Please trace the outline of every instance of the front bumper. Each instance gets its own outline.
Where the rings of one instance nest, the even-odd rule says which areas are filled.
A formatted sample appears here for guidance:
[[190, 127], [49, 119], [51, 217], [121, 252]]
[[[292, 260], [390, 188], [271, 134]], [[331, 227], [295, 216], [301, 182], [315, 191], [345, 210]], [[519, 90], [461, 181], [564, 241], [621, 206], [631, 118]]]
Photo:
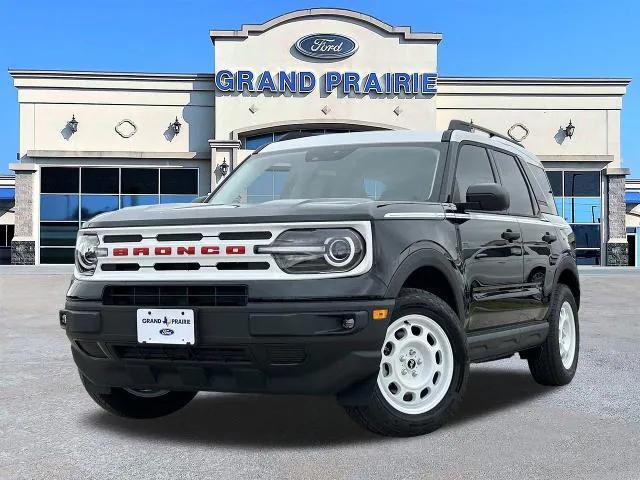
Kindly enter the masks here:
[[[61, 323], [71, 342], [73, 357], [80, 371], [97, 388], [128, 387], [177, 390], [206, 390], [210, 391], [312, 394], [337, 394], [376, 375], [379, 367], [382, 345], [395, 300], [251, 302], [242, 307], [193, 307], [195, 315], [196, 344], [190, 347], [184, 346], [141, 345], [137, 343], [136, 316], [137, 306], [118, 306], [104, 305], [99, 301], [81, 301], [68, 299], [61, 316]], [[386, 320], [373, 320], [372, 310], [385, 307], [390, 311]]]

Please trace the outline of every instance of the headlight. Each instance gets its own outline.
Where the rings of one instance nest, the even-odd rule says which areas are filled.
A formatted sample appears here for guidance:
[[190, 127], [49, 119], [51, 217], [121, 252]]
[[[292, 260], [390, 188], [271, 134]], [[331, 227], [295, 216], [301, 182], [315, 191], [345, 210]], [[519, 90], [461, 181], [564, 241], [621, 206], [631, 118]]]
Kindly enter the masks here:
[[293, 274], [346, 272], [356, 267], [363, 259], [365, 255], [365, 244], [361, 235], [353, 229], [347, 228], [328, 228], [326, 229], [296, 229], [288, 230], [279, 235], [271, 245], [256, 247], [256, 253], [272, 254], [277, 264], [283, 271]]
[[79, 234], [77, 239], [75, 253], [75, 262], [77, 270], [81, 275], [90, 276], [95, 272], [96, 266], [98, 261], [98, 257], [106, 256], [107, 252], [107, 248], [99, 248], [100, 243], [97, 235], [91, 234]]

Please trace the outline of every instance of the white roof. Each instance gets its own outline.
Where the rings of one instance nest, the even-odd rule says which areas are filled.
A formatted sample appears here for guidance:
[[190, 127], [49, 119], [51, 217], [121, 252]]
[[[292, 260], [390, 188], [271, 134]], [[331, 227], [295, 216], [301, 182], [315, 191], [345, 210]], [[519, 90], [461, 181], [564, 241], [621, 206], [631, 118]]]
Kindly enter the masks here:
[[261, 151], [266, 152], [274, 152], [300, 148], [308, 148], [337, 145], [373, 144], [398, 143], [437, 142], [441, 141], [443, 133], [442, 131], [425, 131], [425, 132], [405, 130], [393, 130], [391, 131], [375, 131], [329, 134], [323, 135], [316, 135], [295, 139], [276, 142], [270, 144]]
[[[268, 153], [303, 148], [308, 148], [339, 145], [404, 143], [441, 142], [444, 131], [439, 130], [425, 131], [402, 130], [380, 131], [373, 131], [316, 135], [296, 139], [274, 142], [266, 146], [261, 152]], [[472, 133], [460, 130], [455, 130], [452, 137], [452, 141], [472, 140], [505, 149], [519, 155], [529, 163], [542, 167], [541, 163], [534, 155], [515, 143], [496, 137], [490, 137], [486, 134], [481, 132]]]

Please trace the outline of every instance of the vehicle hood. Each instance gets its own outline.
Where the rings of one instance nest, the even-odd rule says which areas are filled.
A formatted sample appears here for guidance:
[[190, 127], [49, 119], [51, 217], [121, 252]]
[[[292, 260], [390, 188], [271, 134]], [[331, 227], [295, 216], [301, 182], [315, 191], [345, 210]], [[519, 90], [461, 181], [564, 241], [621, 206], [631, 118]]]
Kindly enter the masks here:
[[368, 199], [345, 199], [303, 200], [276, 200], [258, 204], [238, 205], [204, 204], [193, 203], [156, 205], [131, 207], [99, 215], [84, 223], [83, 228], [97, 228], [178, 225], [231, 224], [299, 222], [374, 220], [384, 218], [385, 213], [396, 212], [444, 212], [440, 203], [375, 201]]

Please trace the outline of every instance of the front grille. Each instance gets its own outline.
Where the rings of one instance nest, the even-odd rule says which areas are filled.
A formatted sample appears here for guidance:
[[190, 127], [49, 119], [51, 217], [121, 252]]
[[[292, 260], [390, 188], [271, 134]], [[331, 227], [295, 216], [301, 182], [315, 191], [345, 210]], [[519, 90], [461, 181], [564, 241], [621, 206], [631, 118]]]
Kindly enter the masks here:
[[272, 365], [290, 365], [302, 363], [306, 357], [306, 353], [304, 345], [268, 345], [267, 349], [269, 360]]
[[118, 358], [125, 360], [155, 360], [178, 361], [198, 361], [227, 364], [241, 364], [252, 363], [252, 358], [248, 346], [217, 346], [195, 347], [172, 346], [156, 345], [116, 345], [112, 347], [113, 351]]
[[179, 286], [145, 286], [128, 285], [124, 286], [105, 286], [103, 297], [103, 303], [107, 305], [134, 306], [246, 306], [248, 294], [246, 286], [238, 285], [209, 286], [205, 285]]

